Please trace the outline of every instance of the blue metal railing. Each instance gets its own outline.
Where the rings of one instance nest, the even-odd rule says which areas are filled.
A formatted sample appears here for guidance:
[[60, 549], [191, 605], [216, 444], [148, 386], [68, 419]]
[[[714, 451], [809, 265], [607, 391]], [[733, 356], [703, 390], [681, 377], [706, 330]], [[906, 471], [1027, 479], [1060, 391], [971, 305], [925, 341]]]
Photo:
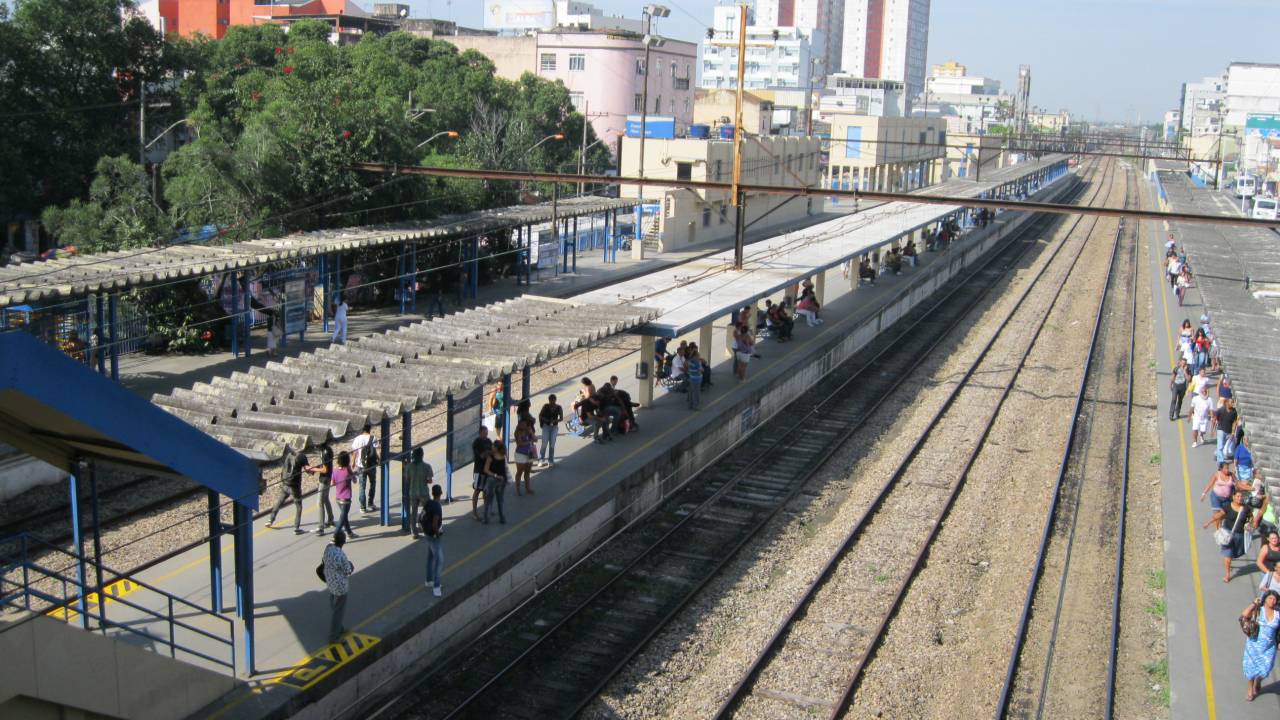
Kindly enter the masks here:
[[[0, 556], [0, 607], [7, 606], [77, 623], [86, 629], [96, 629], [105, 635], [110, 631], [120, 631], [167, 649], [171, 658], [177, 659], [179, 654], [203, 660], [230, 671], [233, 676], [236, 671], [234, 621], [136, 579], [129, 578], [24, 533], [0, 539], [0, 547], [15, 548], [8, 556]], [[136, 613], [131, 619], [118, 621], [108, 617], [107, 605], [118, 605]], [[193, 616], [209, 621], [220, 630], [212, 632], [181, 619]], [[73, 563], [63, 571], [53, 569], [45, 563], [54, 558], [68, 559]], [[160, 601], [164, 609], [148, 606], [135, 596], [143, 592]], [[95, 591], [92, 583], [80, 579], [102, 571], [103, 585]], [[211, 642], [215, 650], [207, 652], [193, 647], [191, 641]], [[165, 631], [160, 635], [146, 629], [150, 623], [163, 623]], [[80, 577], [67, 576], [68, 571]]]

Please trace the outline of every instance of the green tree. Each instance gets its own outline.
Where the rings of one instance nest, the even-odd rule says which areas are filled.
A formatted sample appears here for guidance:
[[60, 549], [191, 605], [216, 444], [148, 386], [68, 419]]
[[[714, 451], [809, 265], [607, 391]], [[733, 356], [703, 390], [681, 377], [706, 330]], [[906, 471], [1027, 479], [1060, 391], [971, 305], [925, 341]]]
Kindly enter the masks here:
[[0, 112], [5, 116], [6, 138], [0, 153], [0, 220], [22, 215], [37, 216], [45, 206], [84, 196], [96, 163], [103, 157], [137, 150], [138, 129], [136, 104], [142, 80], [156, 81], [171, 76], [175, 59], [158, 33], [142, 18], [123, 19], [122, 11], [133, 4], [122, 0], [15, 0], [11, 4], [0, 4]]
[[139, 165], [125, 156], [107, 156], [98, 161], [87, 201], [72, 200], [67, 207], [48, 207], [42, 215], [42, 223], [61, 245], [74, 245], [79, 252], [98, 252], [151, 246], [169, 230], [168, 221], [152, 202], [147, 175]]

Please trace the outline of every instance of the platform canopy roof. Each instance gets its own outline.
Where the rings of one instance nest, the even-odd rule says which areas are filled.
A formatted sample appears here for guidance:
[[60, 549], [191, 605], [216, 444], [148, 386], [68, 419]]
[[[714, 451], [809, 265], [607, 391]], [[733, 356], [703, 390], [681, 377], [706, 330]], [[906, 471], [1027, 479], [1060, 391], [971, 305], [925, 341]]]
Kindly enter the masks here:
[[[418, 222], [324, 230], [222, 245], [200, 244], [178, 244], [151, 249], [117, 251], [0, 267], [0, 307], [67, 299], [148, 286], [176, 280], [251, 268], [325, 254], [405, 242], [470, 236], [479, 233], [549, 222], [553, 216], [550, 202], [479, 211]], [[635, 200], [580, 196], [558, 202], [557, 217], [576, 217], [636, 206]]]
[[180, 476], [196, 482], [252, 508], [257, 508], [259, 469], [252, 461], [78, 362], [24, 331], [0, 332], [0, 441], [70, 473], [77, 473], [80, 460], [147, 474]]
[[505, 374], [542, 362], [653, 319], [655, 310], [631, 304], [600, 305], [527, 295], [410, 325], [262, 366], [151, 398], [155, 404], [258, 462], [278, 461], [287, 450], [348, 438], [359, 432], [363, 425], [423, 408], [446, 397], [494, 381]]
[[[672, 271], [656, 272], [577, 296], [575, 300], [592, 303], [635, 303], [658, 309], [659, 316], [638, 330], [641, 334], [674, 338], [727, 316], [732, 312], [807, 278], [888, 245], [901, 235], [930, 225], [963, 208], [959, 205], [924, 204], [889, 202], [750, 245], [744, 256], [743, 271], [732, 272], [733, 252], [729, 250], [680, 265]], [[972, 198], [1067, 158], [1057, 154], [1037, 162], [1023, 164], [984, 175], [983, 182], [956, 180], [923, 189], [920, 193]]]

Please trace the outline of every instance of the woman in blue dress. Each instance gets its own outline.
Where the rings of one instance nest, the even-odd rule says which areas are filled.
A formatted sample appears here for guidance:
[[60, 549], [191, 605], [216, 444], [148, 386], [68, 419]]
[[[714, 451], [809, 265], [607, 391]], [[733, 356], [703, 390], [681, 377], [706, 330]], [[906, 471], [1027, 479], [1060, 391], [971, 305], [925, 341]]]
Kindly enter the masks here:
[[1268, 591], [1243, 610], [1242, 619], [1256, 619], [1259, 629], [1256, 637], [1246, 639], [1243, 658], [1243, 669], [1247, 682], [1246, 700], [1252, 701], [1259, 693], [1262, 681], [1271, 674], [1275, 660], [1277, 644], [1277, 632], [1280, 627], [1280, 608], [1276, 607], [1280, 599], [1280, 594], [1274, 591]]

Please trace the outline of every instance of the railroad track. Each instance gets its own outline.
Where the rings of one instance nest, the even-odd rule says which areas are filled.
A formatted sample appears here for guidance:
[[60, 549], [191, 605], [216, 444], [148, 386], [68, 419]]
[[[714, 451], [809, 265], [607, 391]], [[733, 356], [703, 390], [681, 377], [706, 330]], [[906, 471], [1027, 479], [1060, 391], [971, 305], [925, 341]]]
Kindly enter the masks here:
[[[1027, 588], [996, 713], [996, 718], [1112, 717], [1119, 624], [1132, 413], [1139, 241], [1137, 224], [1122, 221], [1116, 233], [1116, 249], [1127, 243], [1127, 253], [1112, 252], [1112, 273], [1097, 316], [1069, 434], [1054, 487], [1054, 497], [1047, 510], [1031, 580]], [[1137, 184], [1129, 181], [1124, 207], [1137, 205]], [[1106, 664], [1096, 662], [1098, 647], [1108, 647]]]
[[[991, 430], [1099, 222], [1098, 218], [1076, 217], [1066, 238], [1079, 237], [1078, 243], [1060, 242], [997, 326], [996, 331], [966, 369], [813, 581], [809, 584], [716, 711], [715, 718], [779, 716], [779, 703], [787, 712], [836, 718], [848, 711], [862, 677], [964, 484]], [[1111, 163], [1091, 202], [1110, 194], [1115, 168]], [[1047, 302], [1026, 303], [1039, 290], [1052, 290]], [[1076, 249], [1056, 265], [1054, 260], [1070, 246]], [[991, 352], [998, 344], [1012, 345], [992, 356]], [[952, 412], [962, 395], [968, 401]], [[1052, 267], [1051, 282], [1041, 284]], [[981, 370], [982, 383], [971, 382]]]
[[867, 350], [831, 371], [821, 384], [761, 424], [750, 440], [715, 461], [655, 510], [631, 524], [472, 643], [436, 665], [440, 669], [400, 691], [369, 717], [384, 718], [546, 718], [569, 717], [580, 711], [629, 660], [803, 487], [805, 482], [949, 334], [1035, 243], [1011, 242], [984, 265], [951, 284], [925, 309], [916, 310]]

